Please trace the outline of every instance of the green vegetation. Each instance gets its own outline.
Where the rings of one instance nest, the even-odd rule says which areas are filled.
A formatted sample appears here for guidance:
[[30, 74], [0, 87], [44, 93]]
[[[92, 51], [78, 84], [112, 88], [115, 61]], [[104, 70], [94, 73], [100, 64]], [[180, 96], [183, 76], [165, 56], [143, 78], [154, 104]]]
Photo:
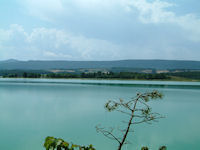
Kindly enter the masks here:
[[4, 77], [5, 78], [39, 78], [44, 77], [44, 75], [49, 73], [48, 71], [34, 70], [0, 70], [0, 76]]
[[[166, 146], [162, 146], [157, 150], [167, 150], [167, 147]], [[149, 150], [149, 148], [147, 147], [142, 147], [141, 150]]]
[[188, 79], [200, 80], [200, 71], [186, 71], [188, 72], [183, 72], [169, 73], [165, 74], [168, 76], [177, 77]]
[[63, 79], [72, 78], [94, 79], [122, 79], [141, 80], [162, 80], [181, 81], [199, 81], [200, 79], [200, 71], [187, 71], [179, 72], [161, 73], [148, 73], [128, 72], [117, 72], [107, 71], [101, 72], [103, 71], [91, 72], [79, 72], [79, 71], [71, 73], [67, 72], [62, 72], [54, 73], [49, 71], [31, 70], [25, 70], [27, 71], [19, 70], [3, 70], [5, 71], [0, 71], [0, 77], [7, 78], [59, 78]]
[[140, 79], [138, 80], [143, 79], [147, 80], [158, 79], [162, 80], [166, 79], [169, 79], [169, 77], [164, 74], [147, 74], [143, 73], [127, 72], [121, 72], [117, 73], [111, 72], [106, 73], [98, 72], [96, 73], [83, 73], [81, 74], [81, 78], [94, 78], [111, 79]]
[[47, 150], [55, 150], [53, 149], [60, 150], [79, 150], [77, 149], [82, 150], [95, 150], [92, 145], [86, 146], [82, 146], [74, 144], [71, 144], [63, 140], [63, 139], [51, 137], [47, 137], [45, 140], [44, 146], [46, 149]]

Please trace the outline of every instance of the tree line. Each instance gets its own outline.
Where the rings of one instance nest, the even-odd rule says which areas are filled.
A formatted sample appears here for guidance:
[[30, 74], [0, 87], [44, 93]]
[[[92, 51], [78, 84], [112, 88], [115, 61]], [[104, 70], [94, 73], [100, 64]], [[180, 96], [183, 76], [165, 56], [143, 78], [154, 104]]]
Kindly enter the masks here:
[[162, 80], [166, 79], [170, 79], [170, 77], [168, 75], [164, 74], [147, 74], [143, 73], [125, 72], [121, 72], [117, 73], [111, 72], [105, 72], [107, 73], [102, 72], [98, 71], [100, 72], [86, 73], [49, 73], [42, 73], [26, 72], [21, 73], [23, 72], [16, 73], [18, 72], [12, 73], [7, 73], [2, 75], [2, 77], [7, 78], [7, 77], [10, 78], [88, 78], [105, 79], [143, 79], [147, 80], [158, 79]]
[[185, 79], [189, 79], [200, 80], [200, 71], [190, 71], [186, 72], [166, 73], [147, 73], [127, 72], [102, 72], [100, 71], [96, 72], [92, 72], [72, 73], [68, 73], [64, 72], [58, 73], [35, 71], [36, 72], [30, 71], [9, 71], [7, 72], [0, 72], [0, 76], [6, 78], [64, 78], [83, 78], [106, 79], [126, 79], [145, 80], [171, 80], [173, 76], [174, 77], [177, 77]]

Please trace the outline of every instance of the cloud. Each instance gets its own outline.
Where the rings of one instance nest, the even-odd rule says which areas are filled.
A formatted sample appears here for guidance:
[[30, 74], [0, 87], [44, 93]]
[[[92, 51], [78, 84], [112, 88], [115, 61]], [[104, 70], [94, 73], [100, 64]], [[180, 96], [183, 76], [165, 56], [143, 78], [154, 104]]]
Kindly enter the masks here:
[[60, 60], [58, 59], [63, 58], [64, 58], [68, 60], [72, 60], [71, 59], [73, 60], [73, 56], [61, 53], [56, 53], [48, 51], [44, 51], [44, 56], [56, 59]]
[[[192, 59], [199, 60], [200, 56], [199, 50], [200, 42], [200, 18], [194, 14], [181, 14], [177, 15], [173, 8], [176, 8], [178, 4], [169, 3], [167, 0], [66, 0], [16, 0], [21, 3], [24, 13], [33, 16], [28, 24], [24, 23], [23, 26], [17, 25], [13, 25], [8, 29], [0, 29], [0, 59], [14, 58], [21, 59], [58, 59], [81, 60], [99, 60], [122, 59]], [[32, 29], [30, 24], [34, 26]]]
[[90, 38], [80, 34], [74, 34], [65, 30], [60, 30], [53, 28], [35, 28], [29, 32], [25, 30], [22, 26], [15, 24], [16, 25], [11, 25], [9, 29], [0, 29], [0, 36], [5, 38], [0, 38], [0, 59], [8, 59], [12, 58], [26, 60], [87, 60], [109, 60], [132, 59], [186, 59], [184, 58], [199, 60], [200, 54], [197, 52], [199, 45], [198, 43], [193, 43], [180, 39], [176, 41], [172, 39], [165, 38], [161, 39], [158, 35], [159, 43], [157, 38], [153, 39], [144, 40], [141, 42], [136, 41], [130, 44], [124, 43], [117, 44], [110, 41], [100, 39], [96, 38]]
[[[66, 0], [68, 1], [62, 0], [19, 0], [26, 10], [27, 12], [44, 20], [56, 23], [63, 23], [69, 25], [69, 21], [79, 19], [78, 23], [84, 22], [88, 22], [88, 20], [99, 20], [109, 18], [108, 21], [113, 19], [117, 17], [123, 20], [123, 16], [126, 17], [132, 17], [133, 21], [135, 21], [136, 14], [141, 22], [141, 23], [148, 24], [160, 24], [158, 25], [166, 24], [170, 24], [175, 25], [181, 28], [186, 36], [191, 40], [198, 42], [200, 41], [200, 28], [198, 28], [200, 25], [200, 18], [193, 14], [192, 13], [188, 14], [177, 15], [174, 11], [170, 10], [170, 9], [175, 7], [179, 4], [171, 3], [167, 2], [167, 0], [150, 0], [152, 1], [144, 0]], [[78, 22], [76, 21], [73, 23], [75, 24]], [[84, 19], [80, 17], [84, 17]]]
[[22, 4], [20, 5], [24, 6], [26, 12], [28, 12], [32, 15], [40, 18], [47, 21], [52, 21], [50, 17], [49, 16], [61, 15], [63, 13], [64, 9], [63, 5], [61, 0], [17, 0]]
[[63, 30], [59, 30], [50, 28], [37, 28], [33, 29], [30, 33], [24, 31], [23, 27], [18, 25], [11, 25], [11, 27], [7, 30], [0, 29], [0, 37], [4, 36], [6, 39], [0, 39], [1, 47], [0, 52], [1, 50], [1, 58], [10, 56], [12, 58], [18, 58], [25, 59], [23, 58], [32, 59], [59, 59], [78, 60], [82, 60], [101, 59], [112, 59], [120, 57], [118, 54], [119, 46], [105, 40], [88, 38], [81, 35], [74, 35], [70, 33]]
[[148, 2], [145, 0], [133, 0], [135, 1], [131, 1], [130, 6], [134, 6], [134, 8], [138, 9], [139, 13], [139, 19], [144, 23], [162, 23], [169, 22], [173, 21], [175, 15], [174, 13], [169, 11], [165, 11], [165, 9], [170, 7], [174, 6], [173, 4], [166, 2], [158, 0], [156, 0], [152, 2]]
[[37, 15], [39, 14], [38, 12], [42, 13], [50, 17], [48, 14], [49, 13], [54, 13], [59, 14], [58, 12], [66, 13], [70, 13], [70, 11], [75, 11], [79, 9], [81, 9], [81, 11], [92, 11], [96, 12], [100, 10], [100, 11], [104, 10], [111, 11], [117, 7], [121, 7], [125, 2], [129, 0], [67, 0], [69, 1], [63, 0], [23, 0], [19, 0], [23, 6], [27, 7], [30, 13]]
[[146, 0], [132, 0], [129, 4], [130, 9], [137, 9], [139, 13], [139, 18], [141, 22], [148, 24], [150, 23], [155, 24], [174, 24], [180, 27], [184, 30], [186, 31], [185, 34], [187, 36], [192, 40], [199, 42], [200, 42], [200, 28], [198, 28], [200, 25], [200, 18], [199, 18], [194, 14], [187, 14], [179, 16], [174, 12], [169, 10], [172, 7], [176, 5], [174, 4], [159, 0], [155, 0], [151, 2], [149, 2]]

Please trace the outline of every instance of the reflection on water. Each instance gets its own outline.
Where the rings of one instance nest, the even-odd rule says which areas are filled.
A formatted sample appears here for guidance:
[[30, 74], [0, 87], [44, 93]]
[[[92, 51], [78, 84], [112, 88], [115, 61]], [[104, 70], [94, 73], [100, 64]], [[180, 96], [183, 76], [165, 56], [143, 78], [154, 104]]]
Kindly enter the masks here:
[[[82, 144], [94, 144], [98, 150], [107, 150], [116, 149], [116, 143], [107, 139], [101, 135], [96, 133], [95, 126], [100, 123], [106, 126], [115, 126], [123, 120], [123, 115], [116, 113], [109, 113], [104, 111], [103, 104], [109, 99], [116, 99], [120, 98], [129, 99], [134, 96], [138, 91], [143, 92], [157, 89], [164, 93], [165, 96], [163, 100], [151, 103], [154, 111], [164, 114], [166, 118], [161, 120], [157, 123], [150, 125], [135, 126], [134, 136], [128, 136], [132, 144], [125, 146], [124, 150], [133, 150], [145, 145], [150, 146], [152, 150], [156, 149], [161, 145], [167, 145], [169, 150], [177, 150], [200, 149], [200, 121], [199, 117], [200, 111], [200, 96], [199, 83], [187, 83], [168, 84], [161, 82], [152, 83], [144, 82], [131, 83], [130, 85], [113, 81], [106, 83], [104, 81], [93, 84], [93, 81], [87, 80], [80, 84], [76, 79], [75, 84], [72, 80], [66, 84], [59, 80], [59, 83], [51, 80], [43, 82], [41, 80], [37, 81], [29, 80], [23, 81], [6, 79], [7, 81], [1, 79], [0, 84], [0, 143], [1, 149], [8, 150], [43, 150], [42, 145], [45, 137], [49, 135], [62, 138], [69, 141]], [[116, 82], [115, 86], [106, 86], [111, 85]]]

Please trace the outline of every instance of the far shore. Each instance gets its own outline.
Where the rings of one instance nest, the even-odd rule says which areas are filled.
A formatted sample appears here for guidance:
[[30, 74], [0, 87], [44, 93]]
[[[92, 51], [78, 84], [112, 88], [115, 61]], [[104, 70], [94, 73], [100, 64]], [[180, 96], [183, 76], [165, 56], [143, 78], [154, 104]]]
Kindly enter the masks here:
[[149, 80], [145, 79], [132, 79], [116, 78], [31, 78], [15, 77], [16, 78], [10, 77], [0, 77], [2, 79], [64, 79], [68, 80], [66, 79], [83, 80], [112, 80], [110, 81], [114, 80], [129, 81], [171, 81], [186, 82], [200, 82], [200, 80], [189, 79], [187, 78], [183, 78], [179, 77], [181, 78], [176, 77], [169, 79], [147, 79]]

